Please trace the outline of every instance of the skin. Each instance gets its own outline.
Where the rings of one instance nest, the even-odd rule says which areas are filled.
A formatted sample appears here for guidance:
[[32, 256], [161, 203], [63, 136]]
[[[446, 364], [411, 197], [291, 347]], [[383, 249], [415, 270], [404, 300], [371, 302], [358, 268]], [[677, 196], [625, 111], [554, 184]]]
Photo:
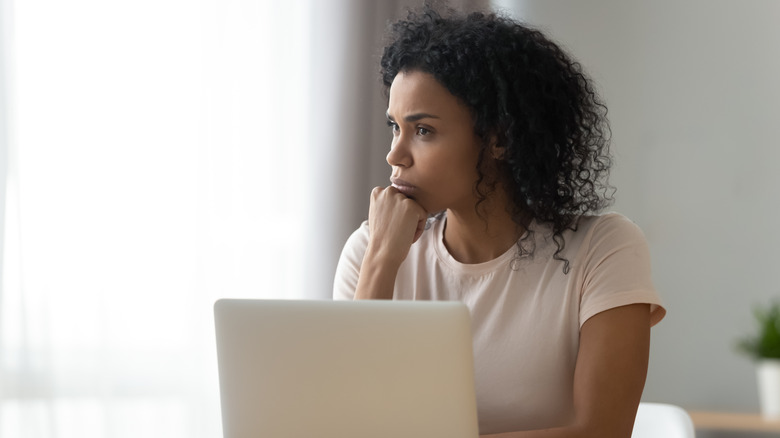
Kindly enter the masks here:
[[[468, 108], [429, 74], [417, 71], [398, 73], [392, 84], [387, 114], [393, 133], [392, 146], [386, 160], [392, 168], [391, 185], [373, 189], [369, 213], [370, 238], [361, 268], [355, 298], [360, 299], [391, 299], [397, 273], [411, 246], [422, 234], [425, 221], [429, 213], [447, 210], [444, 244], [455, 259], [464, 263], [480, 263], [494, 259], [514, 245], [523, 232], [507, 214], [508, 198], [500, 184], [479, 207], [481, 215], [477, 213], [476, 183], [478, 178], [476, 169], [482, 142], [473, 132], [473, 122]], [[630, 437], [635, 415], [646, 377], [650, 337], [650, 313], [648, 304], [634, 304], [603, 311], [583, 323], [574, 379], [574, 418], [565, 426], [548, 430], [519, 431], [489, 436], [499, 438], [517, 438]], [[483, 173], [490, 170], [490, 160], [501, 159], [501, 148], [491, 144]]]
[[393, 132], [391, 149], [386, 160], [392, 166], [391, 186], [374, 188], [369, 213], [370, 238], [357, 286], [356, 297], [360, 299], [391, 299], [394, 281], [398, 268], [405, 258], [412, 243], [419, 238], [428, 214], [447, 210], [447, 223], [443, 241], [454, 258], [465, 263], [477, 263], [493, 259], [510, 248], [522, 233], [505, 211], [506, 201], [503, 190], [481, 205], [483, 217], [479, 217], [474, 207], [478, 200], [474, 188], [478, 177], [476, 166], [480, 152], [480, 139], [473, 133], [473, 124], [469, 110], [430, 75], [418, 72], [398, 73], [391, 87], [387, 116]]

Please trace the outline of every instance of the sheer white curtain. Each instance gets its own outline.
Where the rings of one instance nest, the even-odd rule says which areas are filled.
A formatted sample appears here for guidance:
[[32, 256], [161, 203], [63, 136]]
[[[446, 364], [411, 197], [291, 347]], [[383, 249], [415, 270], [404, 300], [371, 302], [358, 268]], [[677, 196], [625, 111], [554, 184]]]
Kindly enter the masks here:
[[211, 307], [217, 297], [328, 298], [333, 271], [343, 241], [365, 216], [369, 187], [386, 183], [387, 171], [383, 159], [388, 143], [377, 73], [379, 40], [387, 20], [415, 2], [207, 0], [15, 0], [0, 0], [0, 129], [0, 169], [3, 215], [2, 289], [0, 293], [0, 437], [213, 437], [221, 435]]
[[[56, 437], [219, 436], [219, 422], [210, 305], [218, 296], [302, 296], [294, 261], [302, 243], [311, 193], [305, 189], [311, 164], [306, 158], [307, 112], [299, 112], [295, 118], [277, 116], [304, 107], [309, 44], [307, 3], [240, 2], [167, 0], [101, 1], [79, 0], [67, 2], [27, 0], [14, 2], [9, 43], [10, 137], [2, 307], [2, 394], [0, 435], [12, 437]], [[284, 45], [266, 44], [284, 34]], [[277, 14], [291, 17], [282, 23]]]

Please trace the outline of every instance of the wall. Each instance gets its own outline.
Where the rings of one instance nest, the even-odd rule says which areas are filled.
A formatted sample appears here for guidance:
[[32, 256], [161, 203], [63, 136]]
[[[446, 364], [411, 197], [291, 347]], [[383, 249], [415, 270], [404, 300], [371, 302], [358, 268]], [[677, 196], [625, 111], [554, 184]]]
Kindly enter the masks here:
[[780, 296], [778, 276], [780, 233], [780, 141], [778, 137], [780, 107], [780, 1], [682, 0], [639, 1], [505, 0], [497, 3], [511, 14], [539, 27], [568, 48], [594, 77], [609, 107], [617, 167], [611, 180], [618, 190], [615, 208], [632, 218], [644, 229], [652, 251], [655, 283], [668, 309], [668, 317], [653, 330], [651, 360], [644, 400], [676, 403], [690, 409], [757, 411], [759, 407], [752, 361], [734, 351], [735, 340], [753, 330], [752, 307]]

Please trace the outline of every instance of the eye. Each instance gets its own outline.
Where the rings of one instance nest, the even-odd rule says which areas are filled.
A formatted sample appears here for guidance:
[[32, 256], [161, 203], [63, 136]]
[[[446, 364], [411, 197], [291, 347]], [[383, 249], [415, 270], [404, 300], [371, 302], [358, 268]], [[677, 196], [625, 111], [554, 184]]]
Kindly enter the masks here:
[[399, 129], [398, 124], [391, 120], [387, 120], [387, 124], [391, 129], [391, 131], [395, 134], [397, 133]]
[[421, 136], [425, 136], [430, 134], [432, 132], [428, 129], [423, 127], [418, 127], [417, 130], [417, 134]]

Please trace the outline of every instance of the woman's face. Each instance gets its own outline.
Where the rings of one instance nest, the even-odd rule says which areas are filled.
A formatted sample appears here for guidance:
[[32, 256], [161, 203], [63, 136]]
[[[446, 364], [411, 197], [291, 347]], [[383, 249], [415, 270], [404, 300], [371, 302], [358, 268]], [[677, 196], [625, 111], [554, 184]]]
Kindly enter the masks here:
[[391, 84], [387, 117], [393, 132], [391, 150], [387, 156], [387, 161], [392, 167], [391, 181], [398, 190], [415, 200], [431, 214], [448, 209], [459, 211], [473, 211], [478, 199], [474, 190], [478, 178], [477, 165], [480, 149], [480, 140], [474, 133], [472, 117], [467, 107], [435, 79], [432, 75], [418, 71], [400, 72]]

